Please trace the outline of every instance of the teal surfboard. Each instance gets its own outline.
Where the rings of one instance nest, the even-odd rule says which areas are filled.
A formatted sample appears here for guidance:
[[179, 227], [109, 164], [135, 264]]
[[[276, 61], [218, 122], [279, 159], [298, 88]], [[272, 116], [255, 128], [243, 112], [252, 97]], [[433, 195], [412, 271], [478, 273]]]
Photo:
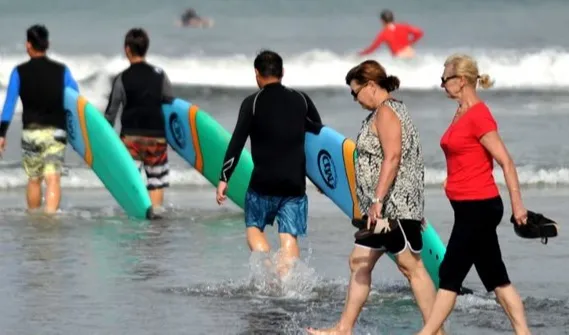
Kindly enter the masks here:
[[[162, 105], [166, 123], [166, 134], [169, 145], [187, 162], [203, 175], [216, 187], [218, 182], [223, 160], [231, 135], [228, 131], [207, 113], [191, 103], [181, 99], [175, 99], [172, 103]], [[355, 143], [329, 127], [324, 127], [316, 134], [307, 132], [305, 150], [307, 158], [306, 167], [309, 179], [323, 191], [350, 219], [360, 217], [355, 194], [355, 173], [354, 169]], [[234, 203], [243, 209], [245, 196], [253, 168], [252, 156], [247, 150], [243, 150], [238, 164], [229, 183], [228, 196]], [[426, 268], [438, 288], [438, 269], [446, 248], [433, 227], [429, 222], [423, 233], [424, 248], [421, 254]]]
[[146, 186], [136, 165], [122, 141], [114, 129], [100, 112], [82, 96], [76, 91], [70, 88], [66, 88], [64, 94], [64, 105], [67, 121], [67, 138], [72, 147], [83, 159], [87, 165], [91, 168], [118, 203], [130, 217], [142, 219], [153, 217], [151, 202]]

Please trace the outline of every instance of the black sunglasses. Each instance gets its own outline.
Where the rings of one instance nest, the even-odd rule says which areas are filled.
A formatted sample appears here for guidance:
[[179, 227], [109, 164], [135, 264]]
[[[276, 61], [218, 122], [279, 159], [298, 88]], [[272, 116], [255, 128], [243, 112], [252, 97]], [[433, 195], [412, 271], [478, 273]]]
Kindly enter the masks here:
[[351, 89], [351, 94], [354, 100], [355, 101], [356, 101], [359, 94], [368, 84], [369, 82], [365, 83], [367, 84], [362, 85], [358, 91], [356, 92], [352, 90]]
[[357, 100], [357, 97], [359, 92], [358, 90], [358, 93], [357, 93], [352, 90], [350, 91], [352, 92], [350, 92], [354, 100]]
[[459, 78], [460, 76], [457, 75], [453, 75], [446, 78], [442, 77], [441, 78], [441, 85], [445, 85], [448, 81], [455, 78]]

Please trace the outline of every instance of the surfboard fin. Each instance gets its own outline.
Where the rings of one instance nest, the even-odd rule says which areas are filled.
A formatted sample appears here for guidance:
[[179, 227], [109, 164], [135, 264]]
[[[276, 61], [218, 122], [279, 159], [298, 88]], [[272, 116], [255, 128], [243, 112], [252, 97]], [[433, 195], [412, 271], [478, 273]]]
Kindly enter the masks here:
[[164, 218], [158, 214], [155, 213], [151, 205], [147, 210], [146, 213], [146, 218], [149, 220], [158, 220]]

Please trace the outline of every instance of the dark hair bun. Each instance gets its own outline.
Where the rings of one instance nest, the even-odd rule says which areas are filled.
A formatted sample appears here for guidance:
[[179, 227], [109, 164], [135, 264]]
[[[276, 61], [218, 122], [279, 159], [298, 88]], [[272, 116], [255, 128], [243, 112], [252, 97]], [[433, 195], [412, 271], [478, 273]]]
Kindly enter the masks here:
[[398, 89], [400, 85], [400, 80], [395, 76], [390, 75], [385, 78], [381, 79], [378, 84], [387, 91], [390, 92], [394, 91]]

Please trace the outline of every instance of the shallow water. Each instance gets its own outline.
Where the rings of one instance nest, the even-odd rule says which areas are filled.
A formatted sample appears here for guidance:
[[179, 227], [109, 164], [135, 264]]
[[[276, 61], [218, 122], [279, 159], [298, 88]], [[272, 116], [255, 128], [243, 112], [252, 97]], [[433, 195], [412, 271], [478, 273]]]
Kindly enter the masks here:
[[[214, 202], [214, 189], [205, 188], [186, 191], [172, 190], [168, 193], [167, 220], [151, 222], [128, 220], [104, 192], [93, 192], [67, 191], [62, 212], [55, 220], [23, 214], [21, 194], [14, 192], [4, 193], [1, 199], [7, 206], [1, 211], [0, 242], [0, 321], [6, 334], [261, 334], [301, 334], [305, 326], [330, 326], [338, 318], [343, 306], [348, 275], [347, 257], [352, 247], [353, 229], [340, 212], [323, 196], [310, 192], [309, 238], [301, 240], [303, 262], [296, 267], [293, 275], [282, 287], [275, 285], [271, 275], [262, 267], [259, 255], [250, 255], [244, 241], [242, 212], [233, 205], [219, 209]], [[516, 237], [506, 221], [498, 229], [510, 275], [524, 299], [534, 334], [563, 334], [568, 325], [567, 320], [569, 291], [565, 288], [569, 277], [564, 268], [568, 247], [564, 238], [552, 239], [546, 246]], [[421, 319], [408, 286], [389, 259], [384, 257], [374, 271], [373, 290], [357, 325], [356, 334], [413, 334], [421, 327]], [[469, 275], [465, 285], [475, 290], [475, 295], [462, 297], [446, 327], [453, 333], [468, 334], [492, 334], [511, 333], [508, 321], [492, 298], [486, 295], [474, 272]], [[430, 190], [428, 196], [427, 213], [446, 243], [450, 231], [450, 207], [439, 190]], [[567, 196], [567, 191], [534, 191], [526, 193], [528, 207], [538, 208], [553, 217], [563, 217], [567, 210], [551, 204]], [[275, 230], [269, 227], [268, 232], [273, 246], [276, 241]]]

